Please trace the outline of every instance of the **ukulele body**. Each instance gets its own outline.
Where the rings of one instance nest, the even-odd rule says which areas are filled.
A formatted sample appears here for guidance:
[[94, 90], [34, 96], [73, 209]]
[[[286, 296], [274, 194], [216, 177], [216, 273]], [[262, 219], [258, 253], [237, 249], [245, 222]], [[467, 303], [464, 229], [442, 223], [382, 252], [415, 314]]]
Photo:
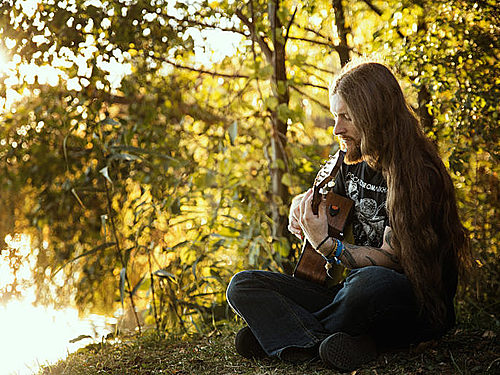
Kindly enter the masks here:
[[[296, 265], [293, 276], [320, 284], [324, 284], [328, 278], [325, 266], [326, 262], [324, 258], [317, 252], [306, 239], [303, 245], [302, 252]], [[328, 224], [328, 230], [329, 236], [342, 240], [344, 236], [345, 227], [354, 203], [351, 199], [344, 197], [330, 191], [326, 196], [326, 204]]]
[[[329, 160], [321, 169], [316, 177], [313, 188], [312, 210], [314, 214], [318, 214], [319, 206], [324, 197], [326, 204], [329, 237], [330, 236], [342, 240], [344, 235], [344, 230], [354, 203], [351, 199], [336, 194], [330, 189], [333, 187], [335, 178], [343, 161], [344, 153], [340, 150], [336, 155]], [[303, 246], [302, 252], [296, 265], [293, 276], [320, 284], [324, 284], [327, 278], [327, 274], [325, 266], [326, 262], [324, 258], [317, 252], [307, 240], [305, 240]]]

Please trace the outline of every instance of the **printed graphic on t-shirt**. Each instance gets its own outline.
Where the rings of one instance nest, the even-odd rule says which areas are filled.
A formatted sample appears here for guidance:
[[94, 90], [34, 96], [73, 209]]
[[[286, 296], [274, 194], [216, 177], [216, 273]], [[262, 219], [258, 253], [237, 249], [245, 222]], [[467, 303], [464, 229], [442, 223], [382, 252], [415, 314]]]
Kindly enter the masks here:
[[354, 213], [356, 220], [353, 220], [353, 233], [357, 245], [373, 246], [377, 247], [381, 246], [386, 222], [385, 197], [388, 189], [384, 186], [376, 186], [365, 181], [348, 171], [346, 178], [346, 195], [355, 202]]

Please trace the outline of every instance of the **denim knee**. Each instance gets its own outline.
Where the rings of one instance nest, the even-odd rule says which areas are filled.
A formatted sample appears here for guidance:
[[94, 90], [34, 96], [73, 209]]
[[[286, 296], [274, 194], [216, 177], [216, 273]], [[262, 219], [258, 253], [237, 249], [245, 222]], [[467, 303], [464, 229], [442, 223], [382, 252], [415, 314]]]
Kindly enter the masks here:
[[247, 296], [248, 288], [251, 284], [250, 282], [253, 277], [252, 275], [253, 271], [242, 271], [235, 274], [230, 281], [226, 291], [226, 298], [228, 302], [233, 309]]
[[358, 305], [357, 307], [363, 307], [359, 305], [368, 304], [373, 306], [371, 302], [375, 299], [377, 300], [376, 306], [390, 305], [397, 304], [412, 305], [414, 301], [414, 296], [412, 287], [410, 282], [405, 275], [394, 270], [388, 268], [377, 266], [370, 266], [354, 270], [347, 278], [344, 287], [348, 293], [344, 298], [353, 300], [353, 305]]

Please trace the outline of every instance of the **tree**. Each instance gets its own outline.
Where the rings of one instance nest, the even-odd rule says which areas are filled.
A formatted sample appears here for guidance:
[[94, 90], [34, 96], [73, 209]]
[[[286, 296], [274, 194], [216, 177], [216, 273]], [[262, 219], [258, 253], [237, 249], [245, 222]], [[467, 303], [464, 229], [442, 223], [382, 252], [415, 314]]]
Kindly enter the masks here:
[[[286, 131], [292, 116], [295, 123], [303, 119], [302, 102], [290, 103], [285, 72], [283, 22], [280, 18], [292, 17], [276, 4], [272, 24], [264, 18], [261, 24], [245, 16], [235, 5], [225, 4], [224, 18], [218, 5], [177, 3], [174, 9], [141, 1], [126, 6], [118, 2], [96, 5], [87, 2], [54, 4], [48, 0], [31, 12], [13, 3], [5, 3], [1, 12], [3, 29], [12, 54], [19, 62], [60, 68], [57, 79], [31, 81], [18, 72], [16, 89], [20, 92], [29, 87], [33, 95], [17, 104], [14, 110], [4, 114], [4, 170], [11, 184], [30, 204], [18, 209], [28, 221], [22, 229], [35, 228], [40, 244], [45, 240], [50, 246], [39, 258], [36, 275], [42, 292], [47, 276], [65, 274], [67, 289], [77, 286], [77, 303], [85, 309], [107, 309], [128, 294], [132, 303], [145, 283], [144, 270], [149, 267], [149, 287], [161, 282], [155, 278], [166, 274], [178, 283], [169, 297], [179, 317], [185, 309], [201, 311], [214, 300], [199, 296], [199, 304], [173, 298], [176, 292], [186, 296], [222, 294], [230, 274], [228, 268], [217, 266], [222, 246], [228, 249], [251, 247], [250, 260], [279, 268], [282, 256], [288, 256], [289, 247], [282, 241], [288, 196], [287, 186], [300, 180], [285, 171], [292, 165], [286, 154]], [[261, 42], [211, 68], [200, 67], [195, 58], [197, 46], [190, 34], [197, 28], [204, 30], [218, 29], [238, 33]], [[224, 26], [237, 13], [251, 25]], [[113, 83], [113, 70], [128, 68], [119, 85]], [[267, 15], [266, 2], [253, 7], [254, 14]], [[274, 202], [274, 220], [267, 215], [266, 201]], [[271, 40], [274, 46], [270, 56], [264, 46]], [[196, 267], [204, 268], [201, 282], [197, 275]], [[268, 192], [269, 180], [279, 195]], [[242, 219], [258, 216], [256, 221]], [[212, 26], [214, 17], [220, 23]], [[118, 276], [119, 288], [114, 288]]]

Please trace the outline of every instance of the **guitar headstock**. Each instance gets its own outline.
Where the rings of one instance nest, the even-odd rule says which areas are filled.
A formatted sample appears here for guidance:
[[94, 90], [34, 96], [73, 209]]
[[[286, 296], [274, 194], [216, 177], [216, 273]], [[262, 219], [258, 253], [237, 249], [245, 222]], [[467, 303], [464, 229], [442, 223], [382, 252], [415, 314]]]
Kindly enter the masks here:
[[314, 214], [318, 214], [318, 208], [321, 201], [322, 196], [328, 193], [328, 191], [332, 188], [334, 184], [334, 180], [343, 161], [344, 157], [344, 152], [338, 151], [335, 155], [331, 156], [321, 168], [316, 177], [313, 186], [312, 209]]

